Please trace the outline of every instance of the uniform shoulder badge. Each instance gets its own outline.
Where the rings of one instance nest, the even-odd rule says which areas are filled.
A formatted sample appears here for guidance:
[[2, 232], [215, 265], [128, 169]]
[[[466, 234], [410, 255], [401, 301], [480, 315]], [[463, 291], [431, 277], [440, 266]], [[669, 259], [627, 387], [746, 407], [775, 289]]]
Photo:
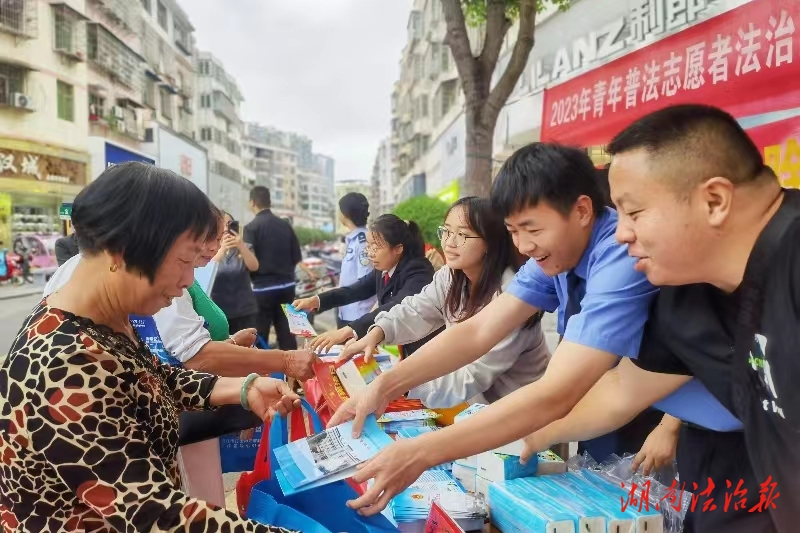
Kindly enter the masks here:
[[365, 243], [366, 241], [366, 234], [363, 232], [357, 234], [357, 238], [359, 243]]
[[366, 248], [365, 248], [363, 249], [362, 249], [359, 255], [359, 261], [362, 266], [367, 266], [370, 264], [370, 260]]

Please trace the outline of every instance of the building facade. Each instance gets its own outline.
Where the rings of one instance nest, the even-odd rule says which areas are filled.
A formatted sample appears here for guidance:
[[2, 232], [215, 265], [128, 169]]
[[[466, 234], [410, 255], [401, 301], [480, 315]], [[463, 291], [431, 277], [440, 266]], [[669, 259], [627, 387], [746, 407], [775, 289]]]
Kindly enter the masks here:
[[87, 96], [87, 53], [85, 4], [82, 0], [56, 4], [32, 0], [17, 0], [3, 5], [0, 11], [0, 242], [11, 249], [15, 240], [28, 237], [50, 242], [64, 230], [58, 215], [60, 205], [73, 199], [90, 177], [90, 156], [86, 147], [89, 130], [86, 100]]
[[242, 136], [244, 123], [241, 119], [240, 108], [243, 98], [236, 82], [225, 69], [223, 64], [209, 52], [198, 52], [196, 58], [197, 79], [196, 102], [196, 140], [208, 149], [209, 171], [208, 195], [219, 208], [227, 211], [238, 220], [249, 219], [248, 208], [249, 190], [255, 183], [252, 172], [244, 171], [245, 165], [242, 155]]
[[332, 201], [335, 162], [332, 158], [313, 152], [313, 141], [305, 136], [250, 122], [246, 127], [244, 142], [244, 152], [247, 160], [246, 167], [255, 173], [255, 182], [270, 189], [274, 211], [280, 216], [291, 219], [294, 225], [332, 231], [334, 222], [334, 207]]
[[371, 219], [386, 213], [391, 213], [395, 206], [395, 193], [392, 169], [392, 145], [390, 137], [381, 141], [373, 166], [371, 185], [370, 207]]

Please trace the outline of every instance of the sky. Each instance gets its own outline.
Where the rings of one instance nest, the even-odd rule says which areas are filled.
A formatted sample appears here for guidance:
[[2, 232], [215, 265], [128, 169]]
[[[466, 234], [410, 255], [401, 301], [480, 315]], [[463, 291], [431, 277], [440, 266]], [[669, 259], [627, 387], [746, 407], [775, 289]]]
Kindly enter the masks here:
[[379, 143], [390, 131], [392, 86], [399, 76], [399, 62], [406, 39], [406, 27], [412, 0], [180, 0], [180, 4], [194, 25], [198, 49], [212, 53], [223, 63], [227, 72], [235, 78], [245, 98], [242, 108], [242, 119], [306, 135], [314, 141], [314, 151], [335, 158], [336, 179], [369, 179]]

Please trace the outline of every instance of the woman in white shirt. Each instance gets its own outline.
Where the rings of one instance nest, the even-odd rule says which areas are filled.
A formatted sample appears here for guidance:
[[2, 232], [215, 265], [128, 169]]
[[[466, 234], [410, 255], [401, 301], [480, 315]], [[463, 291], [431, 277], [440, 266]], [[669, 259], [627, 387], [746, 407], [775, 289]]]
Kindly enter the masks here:
[[[347, 346], [339, 359], [344, 360], [363, 351], [370, 358], [379, 343], [404, 344], [421, 339], [442, 326], [449, 327], [474, 315], [498, 295], [511, 280], [518, 267], [511, 239], [502, 219], [494, 212], [488, 199], [467, 196], [452, 205], [439, 232], [447, 265], [436, 272], [432, 282], [415, 295], [405, 298], [402, 303], [376, 316], [375, 324], [363, 338]], [[540, 314], [512, 333], [477, 361], [450, 374], [411, 390], [407, 397], [419, 399], [428, 407], [451, 407], [468, 400], [490, 403], [541, 377], [551, 357], [541, 329]]]

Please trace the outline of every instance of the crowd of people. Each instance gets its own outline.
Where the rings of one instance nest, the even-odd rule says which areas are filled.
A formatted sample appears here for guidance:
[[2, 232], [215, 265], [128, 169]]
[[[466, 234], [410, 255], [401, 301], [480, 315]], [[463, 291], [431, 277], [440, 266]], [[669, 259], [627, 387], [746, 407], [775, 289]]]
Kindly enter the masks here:
[[[800, 435], [793, 384], [800, 370], [791, 350], [797, 346], [800, 309], [800, 192], [783, 189], [751, 140], [731, 116], [711, 106], [685, 105], [665, 108], [631, 124], [608, 145], [612, 165], [598, 172], [584, 149], [537, 142], [520, 149], [506, 161], [492, 185], [491, 198], [464, 197], [452, 205], [437, 231], [444, 265], [435, 265], [417, 224], [387, 213], [371, 218], [364, 195], [350, 193], [339, 200], [340, 218], [347, 229], [340, 287], [309, 298], [295, 299], [295, 269], [303, 264], [300, 246], [290, 224], [271, 212], [269, 190], [258, 186], [250, 192], [254, 220], [242, 228], [187, 180], [159, 168], [135, 162], [112, 166], [80, 193], [72, 206], [77, 250], [50, 279], [41, 303], [29, 314], [0, 371], [0, 521], [11, 531], [109, 530], [281, 531], [225, 511], [216, 437], [258, 425], [297, 406], [298, 396], [275, 373], [306, 380], [318, 355], [344, 343], [340, 361], [362, 353], [369, 359], [381, 343], [399, 345], [403, 360], [336, 411], [331, 426], [351, 419], [358, 435], [367, 417], [404, 394], [431, 407], [450, 407], [466, 401], [492, 404], [464, 422], [414, 439], [398, 440], [365, 464], [354, 479], [374, 483], [351, 507], [366, 515], [377, 513], [429, 468], [525, 438], [524, 460], [537, 451], [572, 441], [596, 459], [633, 452], [645, 472], [676, 463], [682, 485], [692, 493], [705, 489], [718, 505], [688, 512], [685, 525], [688, 532], [789, 532], [800, 510]], [[338, 309], [337, 326], [299, 351], [280, 306], [288, 302], [302, 310]], [[556, 313], [560, 342], [551, 355], [540, 323], [544, 312]], [[215, 287], [207, 295], [194, 276], [195, 268], [218, 263]], [[163, 352], [152, 352], [135, 322], [150, 324], [163, 343]], [[723, 502], [731, 483], [749, 504], [729, 509]], [[279, 349], [254, 350], [257, 334], [266, 339], [274, 327]]]

